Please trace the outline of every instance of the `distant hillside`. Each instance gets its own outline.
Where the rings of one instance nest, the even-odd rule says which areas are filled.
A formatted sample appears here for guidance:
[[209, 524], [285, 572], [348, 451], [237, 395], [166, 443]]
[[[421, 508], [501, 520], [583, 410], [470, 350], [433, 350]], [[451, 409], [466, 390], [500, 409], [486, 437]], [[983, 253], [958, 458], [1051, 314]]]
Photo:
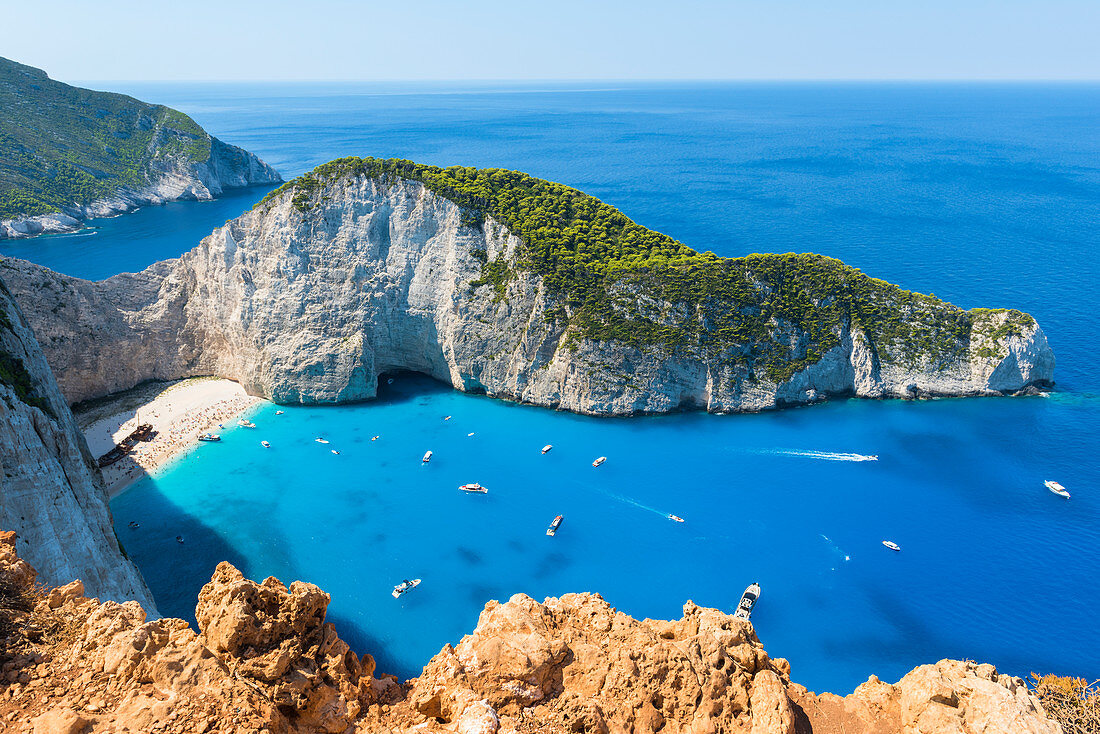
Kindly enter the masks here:
[[138, 205], [180, 199], [206, 199], [220, 195], [223, 189], [281, 181], [278, 173], [250, 153], [213, 138], [185, 114], [161, 105], [151, 105], [125, 95], [83, 89], [52, 80], [42, 71], [0, 57], [0, 220], [8, 220], [8, 228], [0, 227], [0, 239], [80, 226], [69, 220], [124, 211]]

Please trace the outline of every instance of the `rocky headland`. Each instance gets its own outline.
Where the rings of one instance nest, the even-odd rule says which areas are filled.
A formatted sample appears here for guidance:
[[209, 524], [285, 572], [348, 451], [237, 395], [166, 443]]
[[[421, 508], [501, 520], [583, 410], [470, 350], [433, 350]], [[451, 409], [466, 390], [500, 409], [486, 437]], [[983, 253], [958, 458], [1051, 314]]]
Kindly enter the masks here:
[[454, 646], [446, 645], [417, 678], [404, 682], [377, 672], [372, 656], [355, 654], [325, 619], [329, 596], [311, 583], [252, 582], [222, 562], [197, 598], [198, 633], [178, 618], [149, 621], [139, 604], [88, 599], [79, 580], [44, 592], [34, 590], [35, 570], [16, 554], [13, 533], [0, 533], [0, 632], [6, 639], [0, 670], [0, 721], [13, 730], [40, 733], [118, 732], [353, 733], [414, 731], [465, 734], [576, 732], [803, 734], [1059, 734], [1062, 730], [1020, 678], [999, 674], [993, 666], [947, 660], [916, 668], [894, 685], [872, 677], [849, 696], [817, 695], [792, 682], [788, 661], [767, 655], [749, 622], [687, 602], [680, 621], [636, 620], [612, 608], [596, 594], [570, 594], [540, 603], [523, 595], [487, 604], [473, 632]]
[[229, 189], [282, 182], [278, 173], [253, 154], [211, 136], [186, 115], [167, 107], [145, 103], [124, 95], [83, 89], [52, 80], [41, 70], [0, 58], [0, 240], [79, 230], [85, 219], [118, 215], [145, 206], [180, 200], [209, 200]]
[[282, 403], [340, 403], [372, 398], [380, 375], [404, 369], [423, 373], [466, 391], [586, 414], [621, 415], [700, 409], [716, 412], [756, 411], [843, 396], [903, 398], [1016, 394], [1051, 384], [1055, 359], [1041, 328], [1029, 315], [1009, 309], [965, 309], [876, 280], [829, 257], [787, 254], [724, 258], [696, 251], [631, 222], [620, 212], [573, 189], [508, 171], [433, 168], [401, 161], [347, 159], [327, 164], [275, 191], [251, 211], [220, 228], [184, 256], [93, 284], [26, 263], [4, 259], [0, 274], [23, 305], [66, 397], [71, 403], [129, 388], [145, 380], [216, 374], [239, 382], [251, 393]]

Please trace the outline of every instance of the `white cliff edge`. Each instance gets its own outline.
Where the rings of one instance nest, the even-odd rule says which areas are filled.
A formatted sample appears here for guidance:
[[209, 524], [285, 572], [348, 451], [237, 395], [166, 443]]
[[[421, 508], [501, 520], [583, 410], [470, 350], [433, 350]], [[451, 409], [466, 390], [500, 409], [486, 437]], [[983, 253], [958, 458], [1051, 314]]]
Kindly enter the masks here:
[[63, 212], [11, 219], [0, 221], [0, 241], [81, 230], [86, 219], [117, 216], [144, 206], [159, 205], [174, 201], [205, 201], [220, 197], [226, 190], [282, 182], [281, 176], [256, 155], [211, 137], [211, 154], [205, 162], [195, 162], [172, 157], [154, 160], [146, 184], [138, 188], [121, 187], [112, 195], [86, 205], [66, 207]]
[[[586, 414], [625, 415], [695, 409], [722, 412], [758, 411], [846, 395], [871, 398], [1010, 394], [1053, 381], [1054, 357], [1041, 328], [1029, 318], [1008, 328], [1009, 311], [973, 312], [973, 326], [950, 363], [883, 359], [884, 350], [846, 320], [837, 326], [838, 345], [779, 383], [687, 349], [676, 352], [589, 339], [546, 314], [556, 306], [539, 275], [519, 267], [500, 298], [491, 284], [473, 287], [485, 259], [515, 258], [523, 243], [492, 216], [476, 227], [464, 225], [460, 206], [411, 180], [382, 181], [360, 175], [328, 182], [304, 212], [285, 194], [223, 226], [182, 257], [96, 283], [67, 277], [21, 261], [4, 259], [0, 273], [23, 306], [66, 398], [72, 403], [128, 388], [144, 380], [215, 374], [241, 382], [248, 392], [282, 403], [350, 402], [375, 397], [379, 374], [401, 370], [420, 372], [466, 391]], [[796, 345], [805, 337], [796, 324], [774, 323]]]

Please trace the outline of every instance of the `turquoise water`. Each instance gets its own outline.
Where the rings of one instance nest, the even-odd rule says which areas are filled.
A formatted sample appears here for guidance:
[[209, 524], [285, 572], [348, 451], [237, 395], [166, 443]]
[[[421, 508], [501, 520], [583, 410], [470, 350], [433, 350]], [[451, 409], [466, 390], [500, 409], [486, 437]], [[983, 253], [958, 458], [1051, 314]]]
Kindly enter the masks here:
[[[332, 616], [358, 651], [376, 654], [384, 671], [412, 676], [438, 648], [472, 629], [483, 602], [521, 591], [536, 596], [591, 589], [633, 616], [677, 617], [686, 599], [731, 610], [745, 584], [759, 580], [764, 590], [753, 621], [770, 652], [791, 659], [794, 677], [812, 688], [847, 692], [871, 673], [894, 679], [915, 665], [948, 656], [987, 660], [1015, 673], [1042, 670], [1100, 677], [1100, 587], [1094, 580], [1100, 556], [1100, 419], [1094, 346], [1100, 341], [1100, 267], [1095, 251], [1100, 229], [1100, 87], [1085, 85], [789, 85], [463, 87], [370, 85], [129, 85], [118, 90], [182, 108], [218, 136], [256, 151], [288, 177], [340, 154], [394, 155], [433, 163], [508, 166], [578, 186], [618, 206], [640, 222], [726, 256], [755, 251], [815, 251], [841, 258], [875, 275], [967, 306], [1012, 306], [1030, 310], [1043, 325], [1058, 356], [1058, 392], [1048, 398], [839, 403], [754, 416], [683, 415], [627, 420], [587, 419], [462, 395], [415, 376], [399, 377], [379, 402], [348, 408], [260, 409], [257, 430], [228, 429], [222, 445], [200, 447], [158, 477], [143, 482], [112, 502], [123, 543], [142, 568], [164, 613], [190, 617], [198, 589], [222, 558], [251, 575], [313, 580], [333, 595]], [[97, 278], [116, 257], [122, 271], [143, 246], [120, 218], [116, 234], [98, 239], [99, 272], [81, 273], [88, 261], [59, 257], [60, 269]], [[204, 205], [182, 204], [195, 229], [208, 231], [225, 220]], [[409, 575], [425, 582], [398, 602], [388, 596], [391, 586]], [[1058, 478], [1074, 495], [1068, 503], [1042, 489], [1042, 479]], [[471, 480], [491, 487], [487, 496], [463, 496], [455, 487]], [[182, 253], [196, 238], [159, 232]], [[566, 520], [555, 539], [543, 532], [559, 512]], [[879, 461], [846, 461], [829, 454], [879, 455]], [[900, 543], [900, 555], [883, 549], [883, 538]], [[610, 457], [598, 470], [588, 465], [597, 454]]]

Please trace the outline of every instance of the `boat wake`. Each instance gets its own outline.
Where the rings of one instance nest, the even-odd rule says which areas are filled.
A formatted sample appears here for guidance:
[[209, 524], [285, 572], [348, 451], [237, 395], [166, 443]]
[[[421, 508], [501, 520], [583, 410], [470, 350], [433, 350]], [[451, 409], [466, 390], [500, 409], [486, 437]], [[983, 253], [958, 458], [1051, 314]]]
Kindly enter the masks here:
[[831, 461], [845, 461], [852, 462], [875, 461], [879, 459], [878, 455], [867, 455], [855, 453], [835, 452], [818, 451], [814, 450], [782, 449], [774, 449], [770, 450], [763, 450], [757, 453], [807, 458]]

